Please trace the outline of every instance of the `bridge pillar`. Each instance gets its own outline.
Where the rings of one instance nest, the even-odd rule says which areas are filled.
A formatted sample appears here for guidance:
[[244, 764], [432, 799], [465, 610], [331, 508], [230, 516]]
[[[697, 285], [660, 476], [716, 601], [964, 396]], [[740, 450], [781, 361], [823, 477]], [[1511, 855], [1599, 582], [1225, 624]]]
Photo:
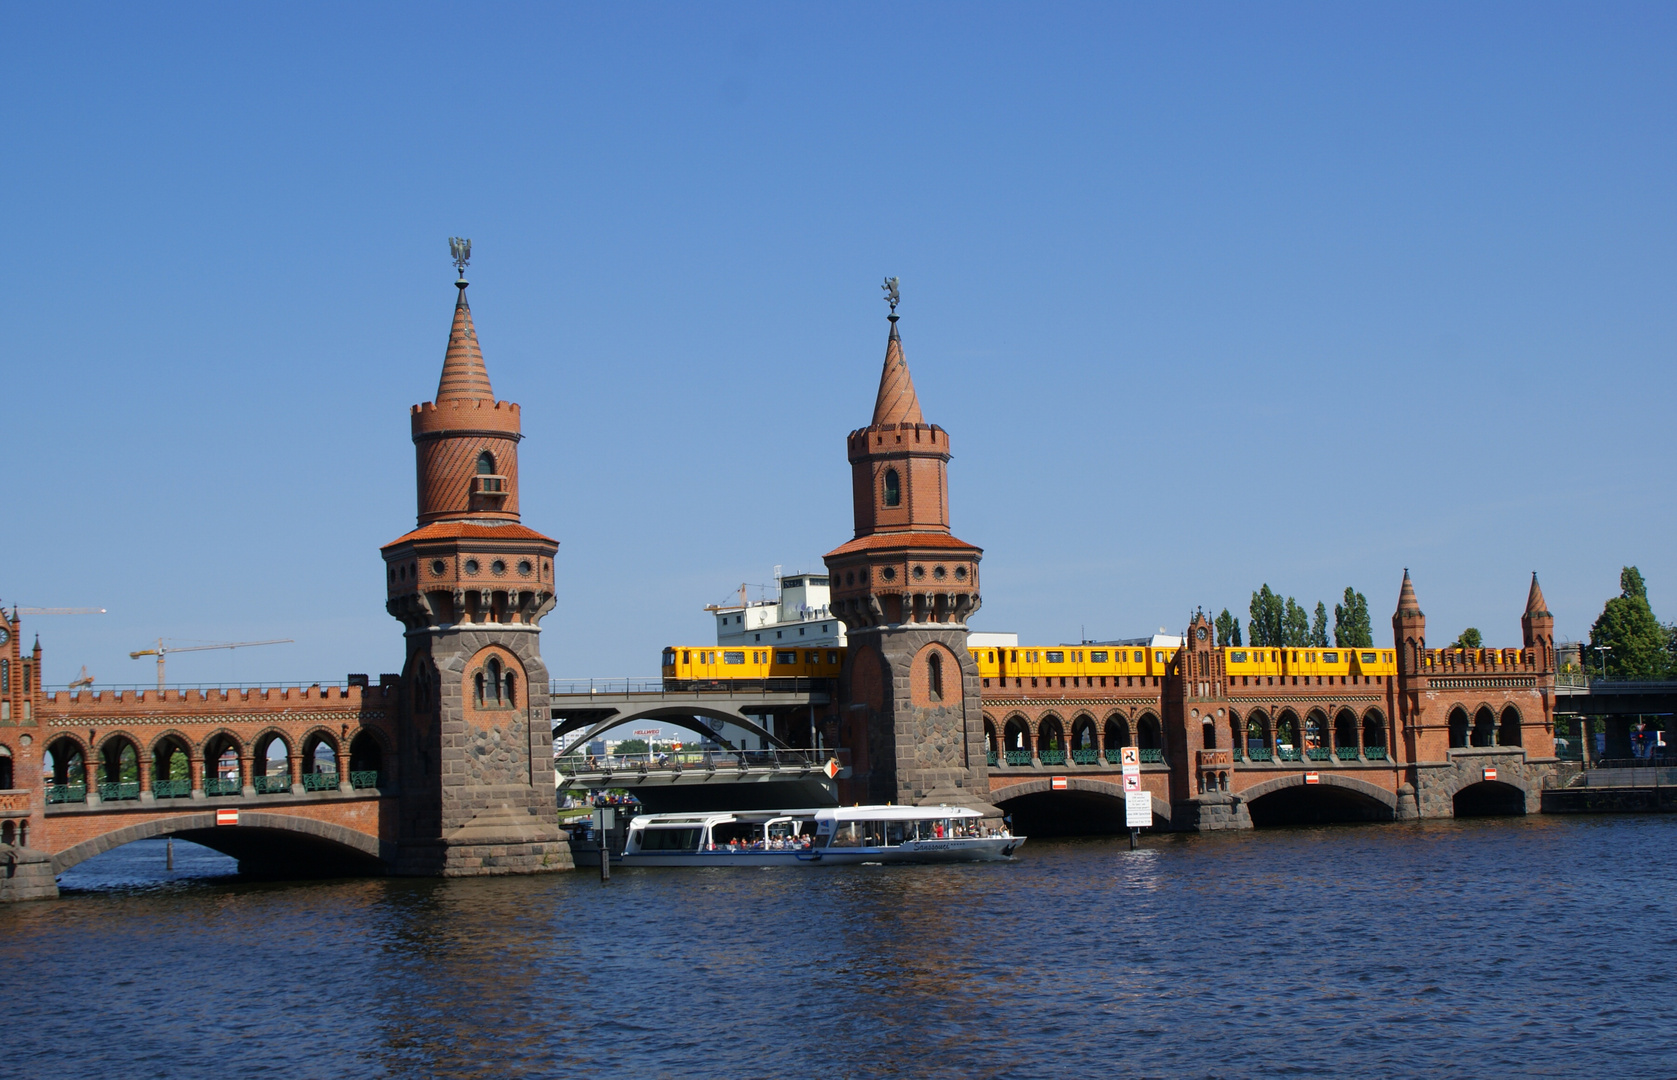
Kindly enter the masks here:
[[0, 847], [0, 903], [29, 900], [56, 899], [59, 894], [52, 866], [52, 857], [45, 852], [25, 847]]

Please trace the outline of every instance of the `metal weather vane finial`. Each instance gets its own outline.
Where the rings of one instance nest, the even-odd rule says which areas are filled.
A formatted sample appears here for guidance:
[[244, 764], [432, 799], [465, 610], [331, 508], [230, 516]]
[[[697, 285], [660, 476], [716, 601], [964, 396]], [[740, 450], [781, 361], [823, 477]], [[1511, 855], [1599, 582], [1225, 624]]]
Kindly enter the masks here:
[[471, 240], [467, 238], [450, 237], [449, 242], [453, 262], [463, 279], [466, 267], [469, 263], [471, 252]]
[[900, 301], [899, 279], [893, 276], [885, 278], [881, 289], [886, 293], [885, 298], [890, 306], [891, 313], [894, 317], [896, 307]]

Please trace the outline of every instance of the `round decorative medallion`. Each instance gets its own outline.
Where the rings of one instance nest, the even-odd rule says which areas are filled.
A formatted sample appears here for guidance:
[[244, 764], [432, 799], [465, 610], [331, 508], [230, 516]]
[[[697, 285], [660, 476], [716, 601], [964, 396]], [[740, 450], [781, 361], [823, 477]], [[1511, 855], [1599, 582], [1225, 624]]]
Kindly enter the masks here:
[[431, 565], [431, 569], [434, 576], [441, 576], [445, 574], [446, 570], [446, 563], [441, 559], [434, 559]]
[[881, 574], [883, 580], [888, 581], [894, 580], [896, 572], [893, 567], [886, 567], [882, 569]]
[[925, 574], [925, 567], [917, 565], [912, 568], [912, 575], [915, 580], [920, 580], [924, 578]]
[[934, 568], [933, 573], [934, 578], [941, 581], [945, 579], [947, 572], [944, 566], [938, 566]]
[[499, 576], [504, 575], [507, 569], [506, 564], [503, 560], [497, 559], [491, 564], [491, 571], [494, 575]]
[[967, 577], [967, 569], [963, 566], [961, 567], [957, 567], [954, 572], [957, 580], [964, 581]]
[[529, 577], [532, 572], [532, 564], [527, 560], [522, 560], [518, 565], [518, 571], [521, 576]]
[[476, 575], [480, 569], [480, 565], [477, 559], [468, 559], [465, 563], [464, 567], [466, 575]]

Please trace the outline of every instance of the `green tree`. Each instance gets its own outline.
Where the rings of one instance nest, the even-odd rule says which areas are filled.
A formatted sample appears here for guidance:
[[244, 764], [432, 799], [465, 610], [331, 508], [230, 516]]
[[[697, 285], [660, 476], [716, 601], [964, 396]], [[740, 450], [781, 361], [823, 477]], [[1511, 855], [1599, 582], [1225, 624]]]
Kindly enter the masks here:
[[1636, 566], [1622, 568], [1620, 580], [1621, 594], [1609, 600], [1591, 630], [1590, 648], [1607, 647], [1605, 670], [1609, 676], [1637, 679], [1662, 679], [1671, 671], [1671, 636], [1654, 616], [1647, 599], [1645, 582]]
[[1290, 647], [1307, 647], [1311, 640], [1309, 615], [1292, 597], [1288, 597], [1285, 602], [1284, 617], [1283, 645]]
[[648, 743], [643, 739], [637, 738], [625, 739], [617, 744], [613, 752], [618, 755], [644, 754], [648, 752]]
[[1356, 648], [1371, 648], [1374, 644], [1366, 597], [1347, 586], [1344, 593], [1343, 603], [1334, 605], [1334, 644], [1339, 647]]
[[1216, 619], [1214, 624], [1216, 628], [1218, 645], [1239, 647], [1242, 643], [1240, 621], [1225, 608]]
[[1310, 634], [1310, 645], [1318, 647], [1324, 647], [1328, 644], [1327, 631], [1327, 615], [1325, 605], [1319, 601], [1314, 612]]
[[1281, 598], [1265, 583], [1259, 591], [1253, 593], [1249, 612], [1250, 616], [1248, 640], [1253, 647], [1279, 647], [1285, 643], [1285, 610]]
[[1479, 649], [1483, 647], [1483, 639], [1481, 633], [1477, 628], [1469, 627], [1462, 632], [1451, 647], [1463, 649]]

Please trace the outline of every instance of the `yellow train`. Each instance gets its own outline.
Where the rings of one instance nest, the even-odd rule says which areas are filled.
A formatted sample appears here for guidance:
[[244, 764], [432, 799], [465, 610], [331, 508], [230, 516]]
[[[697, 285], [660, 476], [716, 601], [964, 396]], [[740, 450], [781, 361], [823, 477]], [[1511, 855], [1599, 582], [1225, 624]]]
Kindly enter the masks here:
[[[1171, 672], [1178, 648], [1161, 646], [1063, 645], [1059, 646], [974, 647], [970, 649], [984, 686], [1009, 685], [1001, 680], [1052, 679], [1113, 680], [1112, 685], [1152, 685]], [[835, 679], [842, 670], [846, 649], [831, 647], [766, 647], [670, 646], [662, 651], [662, 676], [667, 689], [689, 689], [728, 686], [741, 683], [763, 686], [770, 680]], [[1224, 669], [1232, 680], [1304, 677], [1395, 676], [1395, 653], [1392, 649], [1319, 647], [1281, 648], [1223, 647]]]

